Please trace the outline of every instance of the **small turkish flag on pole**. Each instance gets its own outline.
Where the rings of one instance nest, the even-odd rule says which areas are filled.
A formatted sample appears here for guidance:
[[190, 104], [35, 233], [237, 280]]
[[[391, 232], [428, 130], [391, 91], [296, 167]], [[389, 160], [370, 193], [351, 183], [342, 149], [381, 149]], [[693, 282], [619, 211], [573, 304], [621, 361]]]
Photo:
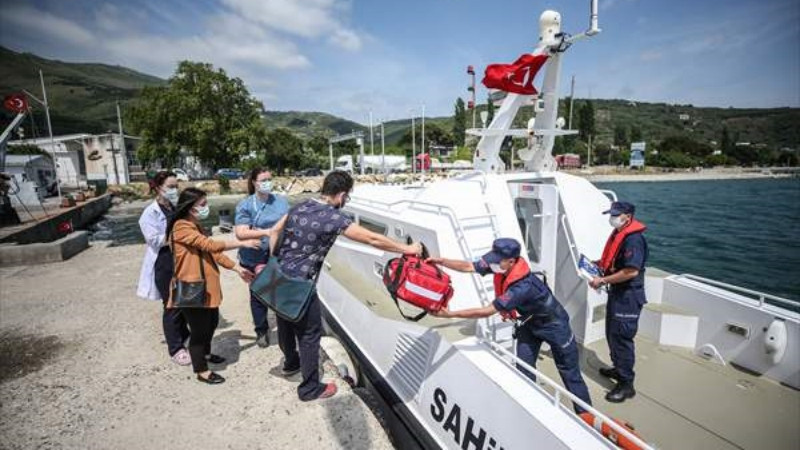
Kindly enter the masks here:
[[3, 101], [3, 105], [7, 110], [18, 113], [25, 112], [28, 108], [28, 104], [27, 99], [25, 95], [21, 93], [14, 93], [6, 96]]

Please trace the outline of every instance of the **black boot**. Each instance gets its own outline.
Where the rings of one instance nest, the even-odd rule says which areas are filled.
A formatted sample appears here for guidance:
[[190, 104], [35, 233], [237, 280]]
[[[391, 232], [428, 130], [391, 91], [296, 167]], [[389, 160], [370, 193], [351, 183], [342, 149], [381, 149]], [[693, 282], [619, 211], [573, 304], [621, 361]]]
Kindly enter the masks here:
[[617, 403], [625, 402], [624, 401], [629, 398], [633, 398], [636, 394], [634, 387], [632, 382], [620, 381], [610, 392], [606, 394], [605, 399], [610, 402]]
[[619, 374], [616, 368], [599, 368], [599, 373], [603, 376], [607, 378], [618, 380], [619, 378]]

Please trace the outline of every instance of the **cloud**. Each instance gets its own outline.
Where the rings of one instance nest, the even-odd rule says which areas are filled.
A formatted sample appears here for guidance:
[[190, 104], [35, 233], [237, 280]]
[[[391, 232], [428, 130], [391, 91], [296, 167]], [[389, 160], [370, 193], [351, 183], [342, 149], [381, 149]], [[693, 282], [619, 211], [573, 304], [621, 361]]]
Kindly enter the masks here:
[[330, 42], [346, 50], [359, 50], [361, 46], [361, 39], [356, 32], [344, 26], [337, 16], [342, 11], [347, 9], [347, 5], [337, 0], [222, 0], [223, 4], [242, 16], [273, 29], [293, 35], [308, 38], [317, 38], [327, 36]]
[[647, 50], [641, 53], [639, 59], [642, 61], [649, 62], [659, 60], [663, 57], [664, 53], [662, 51], [656, 50], [650, 49], [652, 50]]
[[46, 11], [42, 11], [25, 5], [4, 5], [0, 10], [0, 29], [7, 30], [23, 31], [32, 35], [45, 34], [60, 42], [81, 46], [90, 45], [94, 42], [94, 37], [90, 31], [71, 21], [56, 16]]

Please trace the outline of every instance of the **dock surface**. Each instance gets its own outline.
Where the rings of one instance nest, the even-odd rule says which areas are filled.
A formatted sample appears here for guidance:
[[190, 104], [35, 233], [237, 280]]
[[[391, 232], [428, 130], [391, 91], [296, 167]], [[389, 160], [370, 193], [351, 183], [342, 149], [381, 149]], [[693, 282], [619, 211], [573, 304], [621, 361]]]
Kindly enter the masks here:
[[246, 286], [234, 273], [223, 270], [224, 301], [221, 310], [221, 319], [211, 350], [227, 358], [228, 362], [216, 369], [228, 380], [223, 385], [209, 386], [195, 380], [190, 367], [179, 366], [169, 361], [161, 327], [161, 303], [138, 299], [135, 294], [144, 248], [143, 244], [113, 247], [97, 242], [90, 248], [66, 262], [0, 269], [0, 350], [4, 354], [0, 371], [0, 448], [5, 449], [229, 449], [386, 449], [393, 448], [383, 428], [361, 396], [337, 378], [330, 363], [326, 363], [324, 379], [336, 380], [340, 392], [331, 399], [306, 403], [298, 400], [296, 390], [300, 375], [287, 379], [280, 376], [281, 353], [277, 346], [274, 317], [270, 318], [272, 346], [266, 349], [256, 347]]

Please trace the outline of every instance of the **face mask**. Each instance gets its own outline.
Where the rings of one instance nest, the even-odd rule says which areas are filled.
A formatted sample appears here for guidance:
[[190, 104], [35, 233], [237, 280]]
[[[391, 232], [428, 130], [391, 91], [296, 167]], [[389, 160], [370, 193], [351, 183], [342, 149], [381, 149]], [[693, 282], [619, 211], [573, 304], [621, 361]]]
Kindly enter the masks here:
[[491, 264], [489, 265], [492, 272], [498, 274], [502, 274], [506, 272], [506, 271], [501, 268], [500, 264]]
[[259, 183], [257, 184], [258, 188], [257, 188], [259, 193], [266, 194], [270, 193], [272, 189], [272, 183], [270, 180], [266, 180]]
[[198, 219], [203, 220], [207, 218], [210, 214], [210, 209], [208, 205], [198, 208], [196, 208], [197, 216]]
[[178, 190], [177, 188], [169, 188], [163, 191], [162, 192], [162, 196], [167, 200], [174, 206], [176, 206], [178, 202], [179, 195]]
[[616, 229], [617, 229], [621, 228], [624, 224], [625, 223], [624, 219], [620, 216], [610, 216], [609, 219], [609, 224]]

